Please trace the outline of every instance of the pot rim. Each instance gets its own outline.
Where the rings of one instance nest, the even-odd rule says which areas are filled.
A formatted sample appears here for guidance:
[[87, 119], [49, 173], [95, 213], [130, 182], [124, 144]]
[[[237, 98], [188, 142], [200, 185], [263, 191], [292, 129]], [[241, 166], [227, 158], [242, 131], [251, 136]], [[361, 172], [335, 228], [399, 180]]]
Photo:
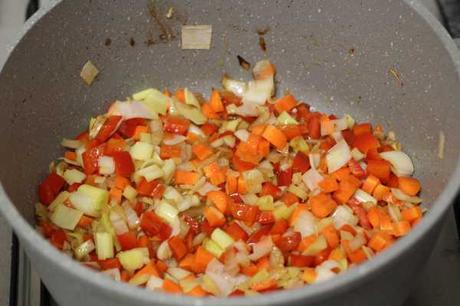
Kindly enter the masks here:
[[[326, 282], [289, 290], [282, 290], [253, 297], [215, 298], [217, 297], [199, 298], [182, 295], [172, 295], [160, 292], [153, 293], [150, 291], [111, 280], [105, 276], [86, 267], [56, 249], [43, 238], [20, 214], [12, 203], [1, 184], [0, 185], [0, 210], [21, 240], [36, 252], [44, 253], [50, 262], [71, 275], [104, 292], [104, 295], [129, 297], [134, 301], [154, 304], [159, 303], [173, 306], [192, 305], [214, 306], [233, 305], [250, 305], [257, 306], [299, 302], [307, 299], [311, 301], [319, 300], [323, 295], [333, 292], [339, 292], [351, 289], [346, 285], [358, 286], [367, 280], [373, 274], [384, 268], [388, 263], [392, 262], [409, 249], [427, 233], [445, 213], [453, 200], [460, 185], [460, 157], [454, 171], [443, 191], [435, 200], [429, 212], [407, 237], [399, 240], [390, 248], [383, 253], [369, 261], [341, 274]], [[433, 15], [420, 2], [409, 0], [401, 0], [415, 11], [434, 32], [448, 52], [460, 79], [460, 53], [457, 47], [445, 29]], [[65, 0], [54, 0], [47, 6], [42, 8], [25, 23], [9, 51], [10, 55], [30, 29], [45, 15]], [[0, 63], [0, 74], [7, 61]]]

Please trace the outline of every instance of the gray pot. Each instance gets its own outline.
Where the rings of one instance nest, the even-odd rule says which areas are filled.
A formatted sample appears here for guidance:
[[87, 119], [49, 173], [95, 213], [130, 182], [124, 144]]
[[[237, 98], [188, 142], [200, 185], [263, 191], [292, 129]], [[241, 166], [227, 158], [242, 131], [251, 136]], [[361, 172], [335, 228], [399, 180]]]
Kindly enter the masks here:
[[[0, 100], [2, 104], [0, 134], [3, 144], [0, 149], [1, 170], [0, 210], [14, 229], [37, 271], [59, 304], [73, 306], [118, 305], [396, 305], [403, 301], [426, 262], [436, 240], [443, 217], [459, 186], [458, 150], [460, 143], [457, 122], [460, 112], [459, 54], [453, 42], [439, 23], [417, 2], [399, 0], [327, 1], [164, 1], [157, 4], [162, 26], [148, 14], [147, 0], [124, 0], [74, 1], [66, 0], [42, 10], [28, 21], [22, 34], [0, 74]], [[423, 221], [408, 236], [374, 259], [339, 276], [328, 282], [299, 289], [272, 293], [250, 298], [202, 299], [156, 293], [115, 282], [78, 264], [52, 247], [33, 229], [37, 184], [46, 172], [46, 166], [52, 158], [58, 156], [58, 144], [63, 136], [75, 134], [85, 126], [89, 115], [98, 114], [116, 97], [123, 97], [148, 86], [173, 88], [188, 85], [194, 90], [208, 92], [212, 86], [218, 86], [222, 73], [227, 72], [234, 77], [249, 77], [238, 66], [236, 58], [238, 54], [253, 63], [260, 58], [269, 57], [277, 66], [280, 93], [287, 88], [317, 109], [340, 114], [349, 113], [358, 119], [383, 123], [386, 129], [395, 131], [414, 160], [417, 175], [423, 183], [423, 198], [430, 209]], [[179, 30], [181, 24], [213, 24], [213, 45], [211, 51], [184, 51], [180, 49]], [[90, 88], [79, 79], [79, 70], [89, 58], [103, 71]], [[271, 26], [265, 37], [269, 51], [265, 54], [259, 49], [256, 29]], [[438, 135], [443, 130], [447, 140], [444, 160], [437, 157]], [[174, 6], [177, 13], [171, 20], [163, 17], [169, 6]], [[159, 38], [165, 29], [174, 37], [169, 42]]]

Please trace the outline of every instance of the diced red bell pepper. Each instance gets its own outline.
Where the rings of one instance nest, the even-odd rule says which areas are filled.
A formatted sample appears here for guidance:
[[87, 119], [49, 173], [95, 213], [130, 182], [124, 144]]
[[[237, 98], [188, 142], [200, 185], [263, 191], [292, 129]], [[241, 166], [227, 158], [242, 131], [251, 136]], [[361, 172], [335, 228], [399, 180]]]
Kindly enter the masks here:
[[161, 198], [165, 190], [165, 185], [161, 184], [156, 180], [148, 181], [144, 179], [146, 178], [142, 178], [137, 187], [137, 191], [140, 195], [153, 197], [154, 198]]
[[121, 116], [109, 116], [105, 121], [95, 138], [101, 143], [105, 142], [116, 130], [122, 118]]
[[99, 157], [103, 156], [105, 148], [105, 145], [100, 145], [95, 147], [87, 149], [82, 155], [83, 164], [83, 168], [85, 173], [87, 175], [96, 173], [99, 169], [98, 162]]
[[182, 238], [181, 238], [177, 236], [173, 236], [175, 237], [171, 237], [168, 241], [168, 244], [171, 250], [173, 255], [177, 261], [181, 260], [187, 253], [187, 247]]
[[314, 256], [309, 256], [294, 254], [290, 254], [289, 257], [289, 262], [291, 266], [298, 267], [312, 267], [314, 266], [315, 258]]
[[347, 203], [348, 205], [352, 210], [357, 217], [358, 215], [359, 223], [363, 228], [370, 230], [371, 228], [372, 230], [372, 225], [371, 225], [367, 216], [367, 212], [360, 202], [355, 198], [353, 196]]
[[102, 271], [103, 270], [107, 270], [116, 268], [119, 269], [121, 268], [121, 263], [120, 263], [118, 258], [116, 257], [114, 258], [112, 258], [104, 260], [99, 260], [98, 263]]
[[122, 249], [123, 250], [129, 250], [137, 247], [137, 238], [135, 233], [130, 231], [120, 235], [117, 235], [118, 242], [119, 242]]
[[297, 111], [296, 116], [297, 120], [301, 121], [302, 120], [306, 122], [309, 119], [310, 115], [310, 107], [308, 104], [302, 103], [304, 104], [300, 104], [296, 107]]
[[354, 134], [353, 133], [350, 129], [346, 129], [341, 132], [342, 136], [347, 143], [350, 147], [353, 147], [354, 138]]
[[162, 219], [155, 214], [154, 212], [150, 211], [146, 211], [141, 217], [140, 226], [147, 236], [151, 237], [152, 236], [158, 236], [162, 240], [166, 240], [170, 236], [172, 229], [168, 224], [164, 223]]
[[319, 253], [314, 256], [314, 265], [319, 265], [323, 262], [327, 260], [332, 250], [329, 247], [324, 250], [319, 252]]
[[255, 243], [260, 241], [263, 236], [265, 236], [269, 235], [271, 227], [271, 225], [263, 225], [261, 228], [250, 236], [247, 241], [249, 243]]
[[303, 173], [302, 174], [310, 169], [310, 164], [308, 156], [301, 152], [297, 152], [297, 153], [293, 159], [292, 170], [294, 173], [299, 172]]
[[280, 219], [279, 221], [278, 219], [270, 230], [270, 234], [273, 235], [281, 235], [285, 233], [289, 226], [288, 222], [285, 220], [284, 219]]
[[49, 205], [56, 197], [64, 186], [65, 185], [65, 181], [62, 177], [57, 174], [53, 172], [48, 175], [45, 179], [39, 186], [39, 194], [40, 202], [45, 205]]
[[218, 126], [217, 126], [214, 124], [207, 122], [201, 126], [201, 129], [205, 135], [209, 136], [213, 134], [218, 130]]
[[245, 230], [242, 229], [237, 223], [233, 221], [224, 228], [227, 233], [236, 241], [240, 240], [245, 241], [248, 239], [248, 235]]
[[145, 125], [145, 119], [141, 118], [134, 118], [123, 121], [120, 125], [118, 132], [119, 133], [126, 138], [130, 138], [133, 137], [137, 126], [141, 125]]
[[273, 213], [270, 211], [262, 211], [264, 212], [260, 212], [260, 213], [258, 216], [257, 221], [262, 224], [271, 224], [275, 222], [275, 219]]
[[350, 170], [351, 174], [352, 174], [357, 177], [357, 178], [362, 179], [366, 176], [366, 172], [356, 160], [352, 159], [348, 162], [348, 166]]
[[292, 176], [293, 174], [292, 167], [291, 167], [287, 169], [283, 171], [284, 170], [280, 170], [278, 174], [278, 186], [289, 186], [292, 182]]
[[391, 172], [391, 167], [389, 162], [385, 160], [381, 159], [383, 160], [368, 160], [366, 170], [368, 174], [371, 174], [375, 176], [385, 183], [389, 180]]
[[140, 217], [142, 214], [144, 210], [144, 203], [142, 202], [137, 202], [134, 207], [133, 209], [134, 209], [138, 217]]
[[356, 136], [363, 134], [370, 133], [372, 133], [372, 127], [370, 123], [361, 123], [353, 126], [353, 134]]
[[369, 132], [368, 132], [363, 133], [358, 135], [355, 135], [353, 143], [354, 147], [355, 147], [361, 151], [362, 153], [367, 154], [368, 151], [372, 149], [377, 149], [380, 145], [379, 141], [377, 139], [373, 134]]
[[279, 249], [283, 252], [287, 252], [291, 251], [296, 250], [302, 239], [301, 234], [298, 232], [292, 232], [294, 233], [282, 236], [280, 240], [277, 245]]
[[254, 223], [256, 221], [257, 215], [259, 211], [258, 207], [253, 205], [249, 205], [242, 203], [236, 203], [232, 201], [231, 201], [229, 207], [230, 205], [230, 211], [234, 218], [238, 220], [244, 221], [250, 224]]
[[201, 224], [201, 231], [208, 235], [212, 235], [211, 234], [215, 228], [216, 227], [211, 226], [207, 219], [204, 219]]
[[320, 121], [319, 116], [310, 116], [309, 120], [308, 121], [308, 126], [309, 136], [313, 139], [318, 139], [321, 137], [320, 128]]
[[[281, 131], [283, 132], [287, 139], [288, 140], [290, 140], [294, 138], [302, 135], [302, 132], [299, 126], [301, 125], [285, 125], [280, 127]], [[308, 130], [308, 126], [306, 126], [307, 131]]]
[[190, 125], [190, 121], [186, 119], [178, 117], [171, 116], [167, 116], [164, 120], [164, 131], [171, 133], [183, 135], [187, 135], [186, 134]]
[[189, 227], [191, 231], [195, 234], [198, 234], [200, 231], [200, 225], [198, 221], [194, 218], [188, 215], [183, 215], [182, 217]]
[[64, 243], [66, 240], [67, 239], [65, 231], [61, 229], [55, 229], [52, 233], [50, 238], [50, 242], [57, 248], [62, 250], [64, 245]]
[[128, 177], [134, 172], [135, 168], [134, 164], [131, 157], [130, 153], [126, 151], [115, 151], [117, 152], [113, 152], [112, 156], [114, 160], [115, 166], [115, 173], [121, 176]]
[[262, 190], [260, 194], [263, 196], [267, 195], [271, 195], [274, 199], [278, 199], [281, 195], [281, 189], [276, 186], [270, 182], [264, 182], [262, 186]]
[[252, 163], [244, 161], [239, 158], [234, 154], [232, 158], [233, 168], [237, 171], [241, 172], [245, 171], [250, 170], [256, 167], [256, 165]]

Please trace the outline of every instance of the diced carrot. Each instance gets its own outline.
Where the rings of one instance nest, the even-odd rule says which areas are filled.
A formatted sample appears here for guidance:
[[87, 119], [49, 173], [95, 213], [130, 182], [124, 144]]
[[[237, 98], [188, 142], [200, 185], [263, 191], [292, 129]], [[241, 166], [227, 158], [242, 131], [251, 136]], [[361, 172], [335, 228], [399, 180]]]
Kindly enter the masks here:
[[370, 194], [372, 194], [375, 188], [380, 182], [380, 181], [377, 177], [373, 175], [369, 175], [364, 181], [361, 188], [364, 191]]
[[77, 225], [79, 227], [85, 228], [90, 226], [92, 224], [93, 220], [94, 219], [85, 215], [83, 215], [80, 219]]
[[271, 125], [268, 125], [261, 136], [264, 138], [272, 144], [278, 149], [280, 149], [280, 150], [284, 148], [287, 142], [287, 141], [286, 137], [282, 131], [275, 127]]
[[247, 186], [245, 181], [244, 178], [240, 175], [238, 178], [238, 186], [237, 184], [238, 188], [237, 189], [239, 194], [243, 194], [247, 193]]
[[120, 278], [122, 282], [128, 282], [130, 278], [130, 277], [129, 273], [125, 270], [121, 271], [121, 273]]
[[69, 160], [75, 161], [76, 159], [76, 153], [72, 151], [67, 151], [64, 153], [64, 157]]
[[150, 262], [147, 264], [141, 269], [135, 273], [133, 277], [138, 277], [144, 275], [154, 276], [159, 277], [159, 273], [157, 269], [157, 268], [153, 262]]
[[160, 148], [160, 155], [161, 159], [178, 158], [182, 157], [181, 156], [181, 147], [177, 145], [161, 145]]
[[213, 149], [208, 146], [204, 144], [200, 143], [198, 143], [192, 146], [192, 151], [196, 156], [199, 160], [204, 160], [213, 154]]
[[118, 175], [115, 176], [114, 186], [122, 190], [130, 183], [128, 179], [125, 177]]
[[372, 133], [367, 132], [357, 135], [355, 135], [353, 142], [353, 146], [360, 150], [362, 153], [367, 154], [369, 150], [373, 149], [377, 149], [380, 145], [379, 141], [377, 139]]
[[180, 261], [179, 266], [180, 267], [184, 269], [192, 271], [194, 269], [195, 263], [195, 259], [196, 259], [194, 254], [188, 254]]
[[329, 224], [323, 228], [321, 232], [327, 241], [330, 248], [336, 248], [340, 243], [340, 239], [338, 233], [333, 224]]
[[413, 222], [421, 218], [422, 214], [422, 212], [419, 206], [413, 206], [413, 207], [405, 209], [401, 211], [401, 215], [403, 219], [409, 222]]
[[261, 291], [265, 291], [271, 289], [277, 288], [277, 283], [275, 279], [271, 278], [269, 278], [269, 279], [258, 282], [252, 284], [251, 287], [252, 290], [260, 292]]
[[392, 238], [387, 234], [383, 232], [376, 232], [371, 238], [368, 243], [368, 246], [372, 249], [377, 252], [381, 251], [391, 244], [392, 240]]
[[105, 155], [112, 156], [115, 152], [124, 151], [126, 147], [126, 143], [124, 139], [122, 138], [115, 138], [111, 137], [106, 143], [106, 146], [104, 152]]
[[391, 171], [391, 167], [389, 162], [385, 160], [369, 160], [367, 163], [366, 171], [370, 174], [374, 175], [385, 183], [389, 180]]
[[378, 184], [374, 189], [373, 193], [372, 194], [378, 201], [383, 200], [386, 196], [388, 194], [391, 192], [389, 188], [384, 185], [380, 184]]
[[338, 261], [345, 258], [345, 256], [344, 252], [341, 247], [336, 247], [338, 248], [334, 248], [329, 255], [329, 259]]
[[209, 119], [215, 119], [219, 118], [218, 114], [216, 113], [210, 105], [211, 104], [205, 103], [201, 106], [202, 113]]
[[173, 255], [177, 261], [181, 260], [187, 253], [187, 247], [183, 239], [178, 236], [174, 236], [168, 240], [168, 244], [171, 250]]
[[213, 111], [217, 113], [221, 112], [225, 110], [219, 91], [215, 90], [213, 90], [211, 94], [211, 98], [209, 104]]
[[251, 133], [257, 135], [262, 135], [265, 130], [267, 126], [266, 124], [258, 124], [260, 125], [256, 125], [251, 128]]
[[192, 185], [196, 183], [198, 181], [199, 177], [198, 173], [190, 171], [188, 171], [176, 170], [175, 175], [175, 183], [179, 185], [181, 184], [188, 185]]
[[322, 135], [331, 135], [334, 131], [334, 124], [330, 118], [326, 116], [322, 116], [320, 117], [321, 131]]
[[265, 268], [268, 268], [270, 265], [269, 257], [267, 256], [263, 256], [262, 258], [258, 259], [256, 264], [259, 270], [259, 271]]
[[331, 176], [326, 176], [318, 185], [321, 189], [323, 192], [328, 193], [333, 192], [339, 189], [339, 185], [335, 177]]
[[287, 192], [281, 197], [280, 201], [285, 203], [285, 204], [289, 206], [291, 205], [299, 202], [299, 198], [296, 195], [291, 192]]
[[[239, 172], [243, 172], [249, 170], [250, 170], [256, 167], [257, 163], [254, 163], [241, 160], [235, 153], [232, 158], [233, 169]], [[254, 155], [257, 159], [258, 161], [260, 158], [260, 156], [256, 155]], [[241, 148], [241, 146], [238, 146], [238, 148]]]
[[208, 263], [215, 257], [203, 247], [199, 246], [196, 251], [195, 256], [195, 261], [193, 269], [194, 272], [199, 273], [205, 272]]
[[225, 182], [226, 177], [225, 172], [217, 163], [216, 161], [215, 161], [210, 164], [204, 167], [203, 171], [204, 169], [205, 174], [209, 179], [211, 183], [217, 186]]
[[165, 96], [169, 97], [173, 96], [172, 95], [168, 88], [164, 88], [163, 93]]
[[416, 178], [410, 177], [399, 177], [398, 179], [398, 183], [399, 189], [400, 189], [405, 193], [410, 196], [415, 196], [419, 192], [421, 187], [420, 183]]
[[322, 193], [318, 194], [318, 195], [311, 197], [309, 201], [311, 205], [312, 211], [312, 212], [316, 217], [320, 218], [324, 218], [330, 215], [334, 210], [337, 206], [337, 204], [329, 195]]
[[311, 284], [315, 282], [317, 275], [317, 274], [314, 268], [305, 268], [302, 277], [302, 281], [303, 279], [306, 283]]
[[148, 247], [148, 246], [150, 242], [150, 238], [149, 240], [148, 236], [144, 235], [137, 238], [137, 247]]
[[207, 122], [201, 126], [201, 129], [205, 135], [209, 136], [215, 133], [218, 129], [218, 127], [216, 125], [209, 122]]
[[405, 220], [395, 222], [393, 226], [394, 228], [393, 232], [396, 237], [400, 237], [408, 234], [411, 228], [411, 224], [407, 221]]
[[302, 240], [297, 248], [301, 252], [306, 250], [309, 246], [315, 242], [317, 238], [316, 235], [311, 235], [302, 239]]
[[160, 260], [159, 259], [156, 263], [156, 266], [159, 272], [163, 273], [167, 271], [169, 267], [168, 266], [166, 263]]
[[356, 136], [367, 133], [372, 133], [372, 127], [370, 123], [362, 123], [360, 124], [355, 124], [353, 127], [353, 134]]
[[141, 133], [148, 133], [149, 130], [147, 126], [141, 125], [137, 125], [139, 126], [136, 126], [133, 137], [134, 140], [139, 140], [141, 135]]
[[221, 226], [225, 224], [225, 218], [221, 211], [220, 211], [216, 208], [212, 206], [205, 207], [204, 214], [204, 215], [206, 219], [212, 227]]
[[196, 297], [203, 297], [207, 295], [207, 293], [202, 287], [198, 285], [191, 290], [185, 293], [188, 295]]
[[357, 263], [355, 264], [361, 263], [367, 260], [367, 257], [362, 248], [360, 248], [356, 250], [347, 254], [348, 259], [353, 263]]
[[163, 290], [170, 293], [180, 293], [182, 292], [181, 288], [178, 284], [174, 282], [169, 279], [164, 279], [162, 287]]
[[227, 175], [226, 183], [226, 187], [225, 190], [228, 195], [230, 195], [238, 192], [238, 177], [233, 175]]
[[182, 88], [178, 88], [175, 93], [175, 97], [181, 102], [185, 103], [185, 90]]
[[308, 211], [308, 206], [304, 204], [298, 204], [292, 213], [289, 219], [289, 224], [292, 225], [296, 222], [299, 217], [303, 212]]
[[123, 191], [121, 189], [114, 187], [112, 188], [111, 188], [109, 192], [110, 198], [110, 200], [116, 202], [116, 203], [120, 203], [122, 198], [122, 195]]
[[276, 101], [274, 106], [275, 110], [279, 113], [281, 113], [284, 111], [289, 111], [297, 105], [297, 102], [294, 96], [289, 94], [281, 98]]
[[339, 189], [333, 193], [333, 196], [336, 201], [341, 204], [346, 203], [352, 196], [358, 188], [358, 187], [351, 179], [348, 179], [340, 181], [339, 185]]
[[227, 210], [228, 202], [228, 196], [222, 191], [211, 191], [207, 193], [207, 197], [223, 214]]
[[242, 267], [241, 270], [242, 273], [247, 276], [250, 277], [254, 276], [258, 271], [259, 270], [257, 266], [256, 265], [251, 263], [251, 264]]
[[332, 173], [331, 176], [335, 177], [339, 182], [346, 179], [350, 176], [350, 170], [348, 167], [345, 167], [341, 168]]
[[376, 206], [374, 206], [368, 209], [367, 216], [369, 221], [373, 228], [379, 228], [380, 226], [380, 211], [379, 213], [380, 208]]

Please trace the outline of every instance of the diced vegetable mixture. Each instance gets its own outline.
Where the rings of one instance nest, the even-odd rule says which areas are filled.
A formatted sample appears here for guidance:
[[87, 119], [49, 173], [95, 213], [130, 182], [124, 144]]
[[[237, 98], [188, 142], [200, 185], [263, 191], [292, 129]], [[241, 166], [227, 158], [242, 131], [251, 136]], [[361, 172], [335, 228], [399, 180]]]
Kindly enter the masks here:
[[420, 182], [412, 176], [414, 169], [411, 159], [401, 149], [392, 132], [385, 134], [381, 126], [357, 122], [349, 115], [338, 117], [315, 111], [289, 93], [278, 98], [274, 97], [275, 66], [266, 59], [253, 66], [254, 81], [244, 82], [223, 77], [223, 89], [213, 89], [208, 99], [185, 88], [170, 92], [150, 88], [134, 94], [127, 102], [115, 101], [106, 113], [90, 119], [88, 130], [74, 138], [63, 140], [64, 156], [50, 165], [50, 174], [39, 184], [39, 200], [36, 209], [39, 229], [52, 244], [92, 269], [98, 270], [117, 280], [154, 290], [198, 296], [227, 296], [250, 295], [325, 281], [344, 271], [373, 257], [407, 234], [421, 219], [424, 210], [419, 206]]

